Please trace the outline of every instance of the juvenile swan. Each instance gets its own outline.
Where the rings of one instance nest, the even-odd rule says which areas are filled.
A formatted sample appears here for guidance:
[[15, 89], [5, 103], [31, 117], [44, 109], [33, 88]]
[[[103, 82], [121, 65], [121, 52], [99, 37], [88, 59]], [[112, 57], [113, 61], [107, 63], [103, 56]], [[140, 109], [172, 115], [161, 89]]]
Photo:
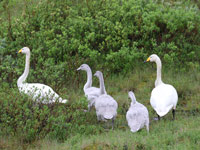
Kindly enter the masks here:
[[53, 103], [53, 102], [57, 101], [61, 103], [66, 103], [67, 101], [66, 99], [62, 99], [56, 92], [54, 92], [52, 88], [46, 85], [38, 83], [26, 83], [25, 81], [27, 77], [29, 72], [30, 62], [30, 54], [31, 56], [30, 49], [27, 47], [25, 47], [18, 51], [18, 53], [22, 53], [26, 55], [26, 60], [24, 73], [21, 75], [17, 81], [17, 85], [20, 92], [21, 93], [27, 94], [27, 95], [32, 97], [33, 99], [39, 101], [37, 102], [41, 102], [45, 104], [49, 103]]
[[155, 87], [152, 91], [150, 101], [150, 103], [153, 108], [156, 112], [158, 116], [158, 119], [163, 116], [166, 115], [172, 108], [173, 120], [175, 119], [175, 111], [178, 100], [178, 95], [176, 89], [171, 85], [163, 83], [162, 79], [161, 78], [161, 68], [162, 66], [160, 58], [155, 54], [152, 54], [146, 61], [146, 62], [150, 61], [151, 62], [155, 62], [157, 66], [157, 77], [155, 83]]
[[131, 90], [128, 94], [130, 99], [132, 100], [130, 107], [126, 114], [126, 119], [131, 130], [131, 132], [136, 132], [141, 129], [142, 129], [145, 125], [147, 130], [149, 133], [149, 116], [147, 108], [142, 104], [137, 102], [134, 94]]
[[88, 67], [90, 66], [86, 64], [82, 64], [77, 70], [83, 70], [87, 72], [87, 80], [86, 84], [85, 84], [83, 89], [86, 97], [87, 97], [88, 101], [88, 111], [90, 111], [92, 106], [94, 105], [95, 100], [100, 94], [100, 89], [95, 87], [92, 87], [92, 72], [90, 67]]
[[104, 81], [102, 72], [98, 71], [93, 75], [99, 78], [100, 86], [100, 96], [96, 98], [95, 103], [96, 113], [98, 121], [99, 120], [105, 121], [109, 119], [109, 120], [112, 119], [112, 130], [114, 127], [114, 123], [115, 117], [116, 119], [118, 105], [116, 101], [109, 95], [107, 95], [104, 84]]

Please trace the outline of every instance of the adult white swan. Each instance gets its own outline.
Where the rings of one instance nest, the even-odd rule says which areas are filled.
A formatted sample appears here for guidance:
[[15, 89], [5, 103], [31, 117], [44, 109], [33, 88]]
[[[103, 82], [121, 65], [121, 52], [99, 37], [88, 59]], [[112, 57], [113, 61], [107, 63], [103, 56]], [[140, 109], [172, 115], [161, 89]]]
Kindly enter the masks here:
[[160, 58], [155, 54], [152, 54], [146, 61], [146, 62], [150, 61], [151, 62], [155, 62], [157, 66], [157, 77], [155, 83], [155, 87], [152, 91], [151, 95], [150, 102], [151, 105], [158, 115], [158, 119], [163, 116], [166, 115], [172, 108], [173, 119], [174, 121], [175, 117], [175, 111], [178, 100], [178, 95], [176, 89], [171, 85], [163, 83], [162, 79], [161, 78], [161, 68], [162, 66]]
[[87, 80], [86, 84], [85, 84], [83, 89], [86, 97], [87, 97], [88, 101], [88, 111], [90, 111], [92, 106], [94, 105], [95, 100], [100, 94], [100, 89], [96, 87], [92, 87], [92, 72], [90, 67], [88, 67], [90, 66], [86, 64], [82, 64], [77, 70], [83, 70], [87, 72]]
[[114, 127], [114, 121], [116, 117], [117, 113], [118, 104], [117, 103], [111, 96], [107, 94], [105, 89], [103, 76], [102, 72], [98, 71], [93, 75], [99, 78], [100, 86], [100, 96], [96, 98], [95, 103], [95, 107], [96, 111], [97, 119], [100, 120], [104, 121], [112, 119], [112, 130]]
[[142, 129], [145, 125], [147, 130], [149, 133], [149, 114], [147, 108], [142, 104], [136, 101], [136, 99], [134, 94], [131, 90], [128, 94], [130, 99], [132, 100], [130, 107], [126, 114], [126, 119], [131, 130], [131, 132], [136, 132], [141, 129]]
[[46, 85], [38, 83], [26, 83], [25, 81], [27, 77], [29, 72], [30, 62], [30, 54], [31, 56], [30, 49], [27, 47], [25, 47], [18, 51], [18, 53], [22, 53], [26, 55], [26, 60], [24, 73], [21, 75], [17, 81], [17, 85], [20, 92], [21, 93], [27, 94], [27, 95], [32, 97], [32, 98], [38, 102], [41, 102], [45, 104], [50, 103], [56, 102], [57, 101], [61, 103], [66, 103], [67, 101], [66, 99], [62, 99], [56, 92], [54, 92], [52, 88]]

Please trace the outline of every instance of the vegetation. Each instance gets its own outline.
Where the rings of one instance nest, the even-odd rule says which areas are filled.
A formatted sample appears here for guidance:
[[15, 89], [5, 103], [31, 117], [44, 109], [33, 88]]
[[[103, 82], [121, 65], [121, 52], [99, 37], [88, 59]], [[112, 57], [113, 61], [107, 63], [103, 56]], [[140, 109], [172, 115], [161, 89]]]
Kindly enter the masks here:
[[[181, 67], [183, 71], [187, 68], [198, 68], [199, 64], [200, 48], [199, 44], [200, 40], [200, 17], [198, 7], [187, 2], [170, 5], [157, 3], [151, 0], [137, 0], [119, 1], [115, 0], [107, 1], [76, 0], [78, 1], [59, 0], [55, 1], [45, 0], [34, 4], [29, 0], [24, 0], [22, 4], [23, 8], [20, 7], [18, 16], [13, 10], [18, 10], [19, 6], [14, 3], [5, 1], [1, 2], [3, 14], [8, 17], [1, 17], [0, 30], [0, 37], [4, 42], [4, 48], [1, 48], [0, 72], [1, 78], [1, 82], [8, 82], [11, 87], [15, 87], [17, 79], [24, 68], [24, 59], [18, 57], [15, 53], [17, 50], [25, 46], [30, 47], [32, 54], [31, 63], [32, 71], [29, 76], [29, 81], [36, 81], [55, 85], [54, 89], [60, 89], [64, 83], [71, 84], [70, 81], [76, 81], [81, 77], [77, 77], [74, 71], [80, 64], [87, 63], [94, 69], [104, 68], [104, 72], [113, 73], [128, 72], [137, 67], [141, 67], [142, 63], [147, 56], [153, 53], [158, 54], [169, 67], [175, 64]], [[69, 76], [72, 80], [68, 80]]]
[[[166, 0], [162, 1], [150, 0], [112, 0], [108, 1], [98, 0], [78, 0], [74, 1], [64, 0], [0, 0], [0, 7], [0, 131], [0, 149], [82, 149], [86, 150], [94, 149], [196, 149], [200, 147], [199, 109], [200, 103], [200, 82], [200, 50], [200, 14], [198, 1], [190, 1]], [[118, 113], [114, 131], [111, 130], [110, 122], [105, 123], [97, 121], [94, 108], [91, 112], [84, 112], [87, 107], [87, 102], [82, 89], [86, 79], [85, 73], [79, 73], [75, 71], [83, 62], [90, 65], [93, 71], [100, 70], [104, 73], [106, 91], [115, 98], [119, 105]], [[155, 64], [144, 64], [143, 61], [152, 53], [159, 54], [163, 63], [163, 81], [172, 84], [177, 89], [179, 97], [176, 119], [173, 123], [171, 112], [158, 122], [152, 120], [155, 114], [149, 103], [150, 93], [153, 88], [156, 75]], [[16, 84], [18, 78], [24, 70], [24, 56], [16, 56], [16, 51], [25, 46], [31, 47], [31, 67], [27, 82], [35, 82], [47, 84], [63, 97], [69, 99], [69, 104], [58, 104], [44, 105], [33, 102], [28, 96], [19, 94]], [[128, 90], [134, 91], [138, 101], [147, 106], [150, 114], [150, 134], [143, 130], [134, 134], [130, 132], [125, 119], [125, 114], [129, 107]], [[98, 80], [94, 78], [94, 85], [99, 87]]]

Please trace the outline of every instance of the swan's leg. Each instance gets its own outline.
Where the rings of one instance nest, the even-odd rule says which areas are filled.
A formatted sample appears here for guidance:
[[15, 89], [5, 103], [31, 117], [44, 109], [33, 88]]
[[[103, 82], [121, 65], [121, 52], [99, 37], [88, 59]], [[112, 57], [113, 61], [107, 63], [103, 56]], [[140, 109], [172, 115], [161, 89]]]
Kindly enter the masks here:
[[175, 119], [175, 109], [172, 109], [173, 119], [174, 121]]
[[158, 115], [158, 120], [160, 120], [160, 116], [158, 114], [157, 117]]

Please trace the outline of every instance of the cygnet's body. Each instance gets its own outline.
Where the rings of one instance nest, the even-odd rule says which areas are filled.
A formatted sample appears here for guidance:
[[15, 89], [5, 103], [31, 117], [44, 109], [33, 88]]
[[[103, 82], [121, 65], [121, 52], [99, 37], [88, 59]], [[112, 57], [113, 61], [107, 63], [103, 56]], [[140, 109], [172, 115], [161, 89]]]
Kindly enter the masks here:
[[130, 128], [131, 132], [136, 132], [141, 129], [142, 129], [145, 125], [147, 130], [149, 133], [149, 114], [147, 108], [142, 104], [137, 102], [134, 94], [131, 90], [129, 93], [129, 96], [132, 101], [129, 109], [126, 114], [126, 119]]
[[108, 120], [112, 120], [112, 128], [114, 128], [114, 121], [117, 115], [117, 111], [118, 105], [116, 101], [111, 96], [107, 94], [105, 89], [103, 76], [102, 72], [98, 71], [94, 74], [99, 78], [100, 84], [100, 96], [95, 99], [95, 106], [97, 118], [99, 120], [105, 121]]

